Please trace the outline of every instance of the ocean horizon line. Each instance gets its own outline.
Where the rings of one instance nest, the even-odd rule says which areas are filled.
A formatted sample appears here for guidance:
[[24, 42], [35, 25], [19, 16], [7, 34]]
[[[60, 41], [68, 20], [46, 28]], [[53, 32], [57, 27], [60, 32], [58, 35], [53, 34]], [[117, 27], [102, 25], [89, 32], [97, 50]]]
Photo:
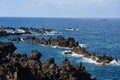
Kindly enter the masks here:
[[120, 17], [116, 18], [118, 17], [36, 17], [30, 16], [32, 17], [27, 16], [29, 17], [25, 16], [27, 17], [21, 16], [0, 16], [0, 18], [42, 18], [47, 19], [45, 18], [52, 19], [120, 19]]

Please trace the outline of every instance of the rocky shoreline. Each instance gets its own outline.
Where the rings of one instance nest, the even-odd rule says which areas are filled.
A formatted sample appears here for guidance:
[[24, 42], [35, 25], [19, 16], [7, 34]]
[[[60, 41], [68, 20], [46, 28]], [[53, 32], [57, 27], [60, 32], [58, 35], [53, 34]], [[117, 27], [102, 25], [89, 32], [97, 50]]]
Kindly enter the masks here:
[[28, 28], [23, 27], [17, 28], [7, 27], [1, 26], [0, 29], [0, 36], [5, 36], [16, 35], [27, 34], [31, 34], [31, 33]]
[[92, 60], [103, 65], [107, 64], [108, 63], [109, 63], [114, 60], [116, 61], [118, 60], [112, 57], [113, 56], [103, 55], [99, 55], [92, 53], [87, 52], [86, 48], [80, 46], [78, 42], [76, 42], [74, 38], [70, 37], [69, 37], [65, 39], [64, 37], [60, 36], [58, 36], [55, 38], [50, 37], [49, 39], [44, 39], [46, 38], [39, 39], [34, 36], [29, 36], [25, 38], [24, 41], [30, 42], [38, 44], [48, 45], [61, 47], [66, 48], [71, 48], [71, 51], [69, 52], [64, 53], [67, 54], [74, 54], [75, 53], [83, 56], [84, 57]]
[[27, 54], [16, 54], [13, 52], [17, 49], [12, 42], [0, 42], [0, 80], [97, 80], [96, 78], [92, 77], [91, 77], [90, 73], [89, 73], [86, 71], [84, 66], [82, 66], [82, 63], [79, 64], [75, 66], [71, 65], [68, 59], [64, 59], [63, 62], [62, 62], [58, 65], [55, 64], [54, 58], [50, 58], [46, 60], [43, 62], [40, 61], [42, 54], [36, 50], [32, 50], [30, 55], [28, 57]]
[[22, 27], [18, 28], [8, 27], [1, 26], [0, 29], [0, 36], [6, 36], [15, 35], [28, 34], [32, 34], [32, 32], [35, 32], [39, 34], [43, 34], [41, 35], [46, 34], [52, 32], [52, 29], [38, 28], [28, 28]]
[[[7, 40], [16, 41], [21, 41], [21, 42], [25, 41], [34, 43], [38, 44], [49, 45], [58, 47], [67, 48], [71, 48], [71, 51], [67, 52], [64, 53], [67, 54], [73, 54], [75, 53], [81, 55], [86, 58], [90, 59], [96, 62], [104, 65], [105, 64], [109, 63], [114, 60], [116, 61], [118, 60], [112, 57], [113, 56], [103, 55], [98, 55], [93, 53], [87, 52], [87, 51], [83, 46], [82, 48], [76, 40], [75, 42], [75, 39], [71, 37], [65, 38], [61, 36], [58, 36], [55, 38], [50, 37], [49, 39], [42, 38], [42, 39], [37, 38], [34, 36], [29, 36], [27, 37], [23, 39], [22, 39], [18, 37], [14, 38], [10, 38]], [[18, 28], [4, 27], [0, 27], [0, 36], [6, 36], [13, 35], [28, 34], [32, 34], [32, 32], [35, 32], [39, 34], [46, 34], [51, 32], [52, 30], [53, 29], [38, 28], [26, 28], [22, 27]]]

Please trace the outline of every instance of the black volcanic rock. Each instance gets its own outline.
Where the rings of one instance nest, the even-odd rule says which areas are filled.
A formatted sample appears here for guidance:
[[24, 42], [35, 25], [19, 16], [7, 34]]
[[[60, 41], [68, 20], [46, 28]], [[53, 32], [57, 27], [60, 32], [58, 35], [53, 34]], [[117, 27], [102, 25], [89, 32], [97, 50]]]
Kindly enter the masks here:
[[[0, 53], [1, 51], [0, 55], [5, 54], [7, 55], [2, 56], [1, 55], [0, 62], [1, 62], [0, 65], [0, 80], [97, 80], [93, 78], [92, 78], [90, 74], [84, 69], [86, 68], [83, 68], [82, 63], [79, 65], [75, 66], [71, 65], [68, 59], [63, 60], [63, 62], [57, 66], [55, 63], [54, 58], [50, 58], [41, 63], [39, 60], [41, 57], [41, 53], [36, 50], [31, 51], [30, 57], [25, 54], [17, 54], [13, 53], [16, 48], [12, 43], [6, 43], [0, 42]], [[7, 54], [5, 53], [9, 53]]]
[[92, 59], [92, 60], [97, 62], [100, 63], [104, 64], [109, 63], [113, 60], [115, 60], [118, 61], [112, 57], [113, 56], [101, 55], [96, 55], [93, 53], [91, 53], [87, 52], [86, 48], [80, 46], [78, 42], [76, 42], [74, 38], [70, 37], [69, 37], [65, 39], [64, 37], [60, 36], [58, 36], [55, 38], [50, 37], [48, 40], [44, 38], [40, 39], [39, 39], [34, 36], [29, 37], [31, 36], [28, 37], [23, 40], [30, 42], [39, 44], [50, 45], [60, 47], [66, 48], [64, 47], [71, 48], [72, 48], [71, 52], [65, 52], [65, 54], [70, 54], [75, 53], [83, 56], [83, 57]]
[[31, 53], [30, 57], [29, 55], [30, 59], [35, 60], [39, 60], [41, 57], [42, 56], [41, 53], [36, 50], [32, 50]]
[[0, 31], [0, 36], [8, 36], [9, 34], [5, 31]]
[[78, 42], [75, 42], [74, 38], [70, 37], [66, 39], [64, 37], [60, 36], [58, 36], [55, 38], [50, 37], [48, 40], [44, 38], [40, 39], [39, 39], [34, 36], [35, 37], [31, 36], [29, 36], [24, 39], [26, 41], [35, 43], [40, 44], [49, 45], [61, 47], [65, 47], [72, 48], [76, 46], [78, 46]]
[[5, 57], [5, 56], [9, 54], [7, 53], [13, 53], [16, 49], [16, 48], [12, 42], [8, 42], [4, 43], [5, 42], [0, 42], [0, 59], [1, 57]]
[[104, 64], [109, 63], [113, 60], [114, 60], [118, 61], [111, 56], [105, 55], [95, 55], [97, 54], [87, 52], [85, 48], [81, 48], [80, 46], [75, 46], [77, 47], [74, 47], [71, 51], [77, 54], [83, 55], [84, 57], [92, 59], [92, 60], [97, 62], [100, 63]]

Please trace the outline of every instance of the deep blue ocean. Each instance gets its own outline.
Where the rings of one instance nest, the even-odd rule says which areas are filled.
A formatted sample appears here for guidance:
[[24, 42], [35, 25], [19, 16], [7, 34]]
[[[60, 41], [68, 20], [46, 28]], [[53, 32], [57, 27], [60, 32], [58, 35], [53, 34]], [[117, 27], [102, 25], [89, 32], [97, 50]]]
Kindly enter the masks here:
[[[75, 40], [79, 42], [82, 46], [86, 47], [87, 51], [92, 52], [98, 54], [104, 54], [113, 56], [113, 57], [118, 59], [118, 62], [113, 62], [107, 65], [102, 66], [102, 65], [96, 63], [82, 57], [78, 55], [64, 55], [63, 52], [69, 49], [57, 48], [55, 48], [51, 46], [45, 46], [31, 43], [27, 42], [14, 42], [15, 45], [18, 49], [14, 52], [17, 53], [27, 53], [29, 56], [29, 52], [30, 54], [31, 50], [36, 49], [42, 53], [42, 56], [41, 61], [45, 61], [44, 60], [49, 58], [50, 57], [54, 57], [55, 59], [56, 64], [59, 64], [63, 59], [67, 57], [70, 61], [71, 64], [75, 65], [81, 62], [82, 62], [88, 72], [92, 74], [91, 75], [96, 77], [100, 80], [120, 80], [120, 19], [100, 19], [94, 18], [96, 19], [88, 18], [90, 19], [84, 18], [77, 19], [71, 18], [23, 18], [1, 17], [0, 20], [0, 26], [19, 27], [26, 27], [45, 28], [49, 28], [60, 33], [60, 35], [61, 35], [67, 38], [68, 37], [70, 36], [75, 38]], [[53, 36], [54, 37], [58, 35], [52, 34], [43, 35], [37, 34], [33, 34], [36, 36], [41, 38], [43, 37], [48, 38], [51, 36]], [[0, 37], [0, 40], [5, 42], [6, 41], [8, 40], [6, 39], [13, 36], [2, 36], [4, 37]], [[65, 30], [70, 27], [73, 27], [79, 29], [75, 31]], [[19, 37], [23, 38], [24, 37], [29, 35], [20, 35]]]

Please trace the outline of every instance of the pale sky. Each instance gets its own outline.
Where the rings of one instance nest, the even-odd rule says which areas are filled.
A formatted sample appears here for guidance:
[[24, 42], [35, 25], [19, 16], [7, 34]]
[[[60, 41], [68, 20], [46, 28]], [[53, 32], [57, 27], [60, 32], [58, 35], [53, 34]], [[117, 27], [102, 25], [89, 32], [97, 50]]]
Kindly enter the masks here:
[[83, 17], [87, 18], [91, 17], [89, 18], [120, 18], [120, 0], [0, 0], [0, 17], [66, 17], [75, 18], [79, 18]]

